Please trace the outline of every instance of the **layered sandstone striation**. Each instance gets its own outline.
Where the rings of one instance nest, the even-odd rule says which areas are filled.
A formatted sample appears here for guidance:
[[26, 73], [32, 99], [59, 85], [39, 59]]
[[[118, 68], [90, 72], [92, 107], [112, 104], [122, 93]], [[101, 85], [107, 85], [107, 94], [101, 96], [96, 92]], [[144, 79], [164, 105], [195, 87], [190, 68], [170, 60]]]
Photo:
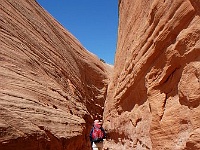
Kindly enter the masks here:
[[78, 40], [65, 29], [33, 0], [2, 0], [0, 4], [0, 122], [0, 149], [7, 150], [71, 150], [75, 149], [88, 150], [90, 145], [88, 136], [92, 121], [97, 116], [102, 116], [105, 98], [104, 126], [108, 133], [108, 137], [104, 144], [104, 149], [123, 150], [145, 150], [150, 149], [155, 150], [166, 149], [181, 150], [200, 149], [200, 40], [200, 2], [196, 0], [144, 0], [119, 0], [119, 17], [118, 42], [113, 75], [111, 76], [112, 68], [99, 60], [96, 56], [90, 53], [80, 44]]
[[103, 147], [115, 150], [145, 150], [149, 149], [158, 150], [164, 149], [175, 150], [195, 150], [200, 149], [200, 56], [200, 1], [196, 0], [178, 0], [174, 1], [170, 0], [134, 0], [121, 0], [119, 3], [119, 17], [118, 42], [115, 60], [113, 76], [108, 88], [108, 93], [105, 105], [104, 118], [104, 126], [108, 131], [108, 138]]
[[99, 60], [96, 56], [87, 51], [74, 36], [67, 31], [51, 16], [33, 0], [1, 0], [0, 7], [0, 100], [0, 150], [7, 150], [58, 150], [89, 149], [90, 143], [88, 139], [88, 134], [92, 120], [95, 115], [102, 116], [105, 97], [109, 80], [109, 75], [112, 68]]

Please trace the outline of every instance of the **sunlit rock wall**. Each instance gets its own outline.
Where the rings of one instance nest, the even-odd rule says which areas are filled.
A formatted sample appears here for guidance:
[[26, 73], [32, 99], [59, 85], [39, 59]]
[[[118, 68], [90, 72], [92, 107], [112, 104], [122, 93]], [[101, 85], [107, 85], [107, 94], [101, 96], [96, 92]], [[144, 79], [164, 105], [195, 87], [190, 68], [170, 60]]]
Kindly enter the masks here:
[[101, 61], [94, 55], [90, 53], [81, 45], [77, 39], [68, 32], [34, 0], [1, 0], [0, 5], [0, 149], [5, 150], [79, 150], [89, 149], [90, 144], [88, 136], [90, 128], [92, 124], [92, 119], [96, 116], [102, 116], [104, 103], [111, 67]]
[[200, 1], [196, 0], [121, 0], [119, 3], [119, 17], [118, 40], [114, 68], [114, 74], [108, 88], [108, 93], [105, 105], [104, 118], [104, 126], [108, 131], [108, 138], [104, 145], [105, 148], [116, 150], [144, 150], [148, 149], [159, 150], [163, 149], [176, 150], [195, 150], [200, 149], [200, 52]]

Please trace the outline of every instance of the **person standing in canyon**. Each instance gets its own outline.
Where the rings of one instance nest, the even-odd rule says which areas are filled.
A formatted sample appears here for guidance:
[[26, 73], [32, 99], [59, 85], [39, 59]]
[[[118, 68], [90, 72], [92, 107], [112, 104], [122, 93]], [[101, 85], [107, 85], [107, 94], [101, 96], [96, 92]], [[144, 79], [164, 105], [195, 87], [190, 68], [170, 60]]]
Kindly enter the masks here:
[[106, 135], [105, 131], [102, 126], [102, 122], [98, 121], [100, 120], [95, 120], [92, 128], [90, 132], [90, 136], [89, 134], [91, 145], [93, 150], [102, 150], [103, 146], [103, 141], [106, 137]]

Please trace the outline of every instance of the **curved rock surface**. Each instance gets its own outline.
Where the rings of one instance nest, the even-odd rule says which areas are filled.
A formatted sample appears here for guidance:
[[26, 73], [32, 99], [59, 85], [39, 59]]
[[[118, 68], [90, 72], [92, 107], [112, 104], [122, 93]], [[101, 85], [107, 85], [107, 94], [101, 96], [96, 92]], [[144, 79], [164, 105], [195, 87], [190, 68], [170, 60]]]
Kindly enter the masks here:
[[102, 62], [94, 55], [89, 52], [80, 44], [78, 40], [65, 29], [51, 16], [33, 0], [1, 0], [0, 7], [0, 100], [0, 149], [3, 150], [62, 150], [89, 149], [90, 144], [88, 136], [92, 121], [96, 115], [102, 116], [104, 103], [107, 89], [107, 85], [109, 81], [109, 75], [112, 69], [110, 66]]
[[115, 150], [146, 150], [150, 149], [155, 150], [195, 150], [200, 149], [200, 84], [200, 1], [196, 0], [178, 0], [174, 1], [170, 0], [134, 0], [119, 0], [119, 17], [118, 40], [117, 50], [115, 58], [114, 73], [108, 88], [108, 93], [105, 105], [104, 118], [104, 125], [108, 132], [108, 138], [103, 147]]
[[[108, 133], [108, 137], [104, 144], [104, 149], [123, 150], [146, 150], [150, 149], [155, 150], [165, 149], [182, 150], [193, 150], [200, 149], [200, 40], [200, 2], [196, 0], [148, 0], [143, 1], [137, 0], [119, 0], [119, 17], [118, 42], [113, 75], [111, 76], [112, 67], [100, 61], [97, 57], [86, 50], [75, 37], [64, 28], [33, 0], [2, 0], [0, 4], [0, 122], [0, 149], [7, 150], [71, 150], [75, 149], [88, 150], [90, 146], [88, 136], [92, 121], [97, 116], [101, 117], [104, 110], [104, 126]], [[106, 98], [105, 109], [103, 104]]]

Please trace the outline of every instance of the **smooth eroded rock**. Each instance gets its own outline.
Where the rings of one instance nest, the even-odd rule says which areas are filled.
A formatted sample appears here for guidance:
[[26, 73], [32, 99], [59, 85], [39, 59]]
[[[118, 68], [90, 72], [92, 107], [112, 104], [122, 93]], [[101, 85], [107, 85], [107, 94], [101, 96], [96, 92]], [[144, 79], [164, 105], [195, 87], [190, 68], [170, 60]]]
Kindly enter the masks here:
[[119, 3], [119, 21], [117, 49], [114, 67], [113, 76], [109, 85], [107, 98], [105, 103], [104, 120], [104, 125], [108, 132], [109, 137], [105, 143], [104, 147], [110, 149], [120, 150], [124, 149], [129, 150], [143, 150], [152, 149], [154, 150], [167, 149], [179, 150], [184, 149], [200, 149], [198, 142], [200, 136], [197, 131], [200, 129], [200, 99], [199, 95], [200, 81], [199, 67], [200, 57], [200, 2], [196, 0], [178, 0], [174, 1], [164, 0], [150, 0], [146, 1], [134, 0], [121, 0]]
[[102, 117], [103, 109], [109, 77], [112, 67], [102, 62], [93, 54], [87, 51], [74, 36], [67, 31], [34, 0], [2, 0], [0, 4], [0, 97], [0, 149], [9, 150], [13, 149], [18, 150], [50, 150], [89, 149], [90, 145], [88, 136], [92, 121], [96, 115]]

